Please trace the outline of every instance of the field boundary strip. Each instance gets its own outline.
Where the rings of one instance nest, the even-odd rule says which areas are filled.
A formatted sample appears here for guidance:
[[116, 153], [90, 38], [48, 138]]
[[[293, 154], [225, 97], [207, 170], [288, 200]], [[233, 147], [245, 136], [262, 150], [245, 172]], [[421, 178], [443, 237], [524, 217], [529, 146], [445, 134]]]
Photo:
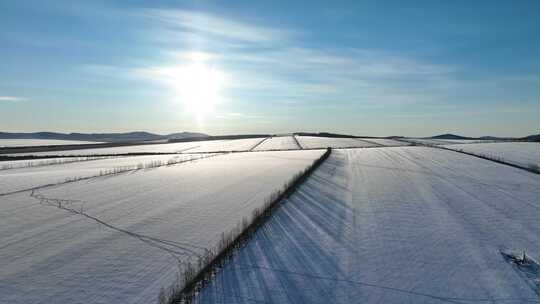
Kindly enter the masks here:
[[[524, 166], [514, 163], [508, 162], [502, 159], [498, 159], [484, 155], [478, 154], [471, 152], [449, 148], [445, 146], [438, 145], [434, 145], [426, 144], [418, 142], [411, 142], [416, 146], [422, 146], [437, 149], [445, 150], [463, 154], [482, 159], [494, 162], [500, 164], [523, 170], [535, 174], [540, 174], [540, 169], [532, 167], [528, 167]], [[400, 141], [408, 142], [409, 141], [397, 139]]]
[[312, 174], [331, 155], [332, 149], [328, 147], [325, 152], [306, 169], [294, 176], [292, 180], [284, 185], [284, 189], [275, 192], [263, 206], [254, 210], [250, 222], [244, 217], [232, 231], [227, 233], [223, 233], [220, 241], [214, 250], [208, 250], [206, 255], [202, 257], [193, 265], [189, 264], [179, 278], [179, 281], [174, 284], [167, 290], [163, 290], [159, 297], [159, 304], [191, 303], [195, 295], [211, 280], [214, 275], [244, 244], [248, 242], [255, 233], [260, 228], [271, 218], [274, 213]]
[[431, 148], [434, 148], [451, 151], [471, 156], [501, 164], [519, 169], [527, 171], [534, 174], [540, 174], [540, 170], [537, 168], [531, 168], [514, 163], [508, 162], [504, 160], [500, 159], [495, 159], [495, 158], [484, 155], [474, 153], [461, 150], [460, 150], [453, 149], [445, 147], [435, 146]]
[[217, 153], [215, 154], [211, 154], [198, 158], [193, 158], [185, 160], [176, 161], [156, 162], [152, 162], [133, 165], [115, 167], [107, 169], [100, 170], [100, 172], [96, 174], [88, 176], [82, 177], [76, 176], [72, 177], [68, 177], [63, 181], [61, 181], [54, 183], [45, 184], [29, 188], [8, 192], [0, 193], [0, 197], [30, 191], [38, 190], [50, 187], [81, 181], [93, 179], [102, 177], [111, 176], [134, 171], [146, 169], [152, 169], [161, 167], [172, 166], [189, 162], [192, 162], [209, 158], [224, 155], [226, 154], [221, 154]]
[[258, 142], [247, 151], [251, 152], [259, 146], [268, 139], [272, 138], [272, 136], [268, 137], [266, 137], [261, 140]]
[[296, 135], [292, 134], [294, 135], [291, 135], [294, 141], [295, 142], [299, 149], [304, 150], [304, 148], [300, 143], [296, 137]]
[[356, 140], [367, 143], [372, 144], [379, 147], [385, 147], [385, 145], [375, 142], [359, 138], [355, 138]]

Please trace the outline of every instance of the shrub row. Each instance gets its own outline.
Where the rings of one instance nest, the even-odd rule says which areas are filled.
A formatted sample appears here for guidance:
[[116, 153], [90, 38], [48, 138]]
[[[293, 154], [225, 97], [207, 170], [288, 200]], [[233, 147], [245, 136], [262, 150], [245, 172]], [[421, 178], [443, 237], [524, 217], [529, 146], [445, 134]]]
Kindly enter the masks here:
[[331, 148], [327, 148], [326, 152], [307, 169], [297, 174], [288, 182], [283, 185], [282, 189], [275, 192], [270, 196], [262, 206], [253, 210], [250, 221], [244, 217], [232, 230], [226, 233], [222, 233], [219, 243], [212, 249], [210, 249], [193, 263], [189, 262], [184, 264], [182, 268], [182, 272], [177, 278], [176, 282], [171, 285], [168, 289], [162, 289], [159, 295], [158, 300], [158, 304], [191, 303], [194, 297], [212, 278], [215, 274], [233, 255], [238, 249], [245, 245], [257, 230], [260, 227], [267, 221], [286, 198], [293, 194], [296, 190], [331, 154]]
[[38, 167], [51, 165], [55, 165], [87, 161], [97, 160], [109, 158], [110, 157], [74, 157], [72, 158], [50, 159], [41, 160], [41, 161], [14, 163], [3, 164], [0, 166], [0, 170], [4, 170], [24, 168]]

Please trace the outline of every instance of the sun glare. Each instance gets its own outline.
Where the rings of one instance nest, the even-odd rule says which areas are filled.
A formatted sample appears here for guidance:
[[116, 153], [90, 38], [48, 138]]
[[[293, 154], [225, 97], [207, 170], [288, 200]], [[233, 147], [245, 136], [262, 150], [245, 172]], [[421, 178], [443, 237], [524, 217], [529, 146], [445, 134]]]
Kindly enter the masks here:
[[174, 72], [174, 87], [178, 100], [184, 104], [187, 111], [195, 116], [199, 119], [214, 112], [216, 104], [220, 103], [222, 99], [221, 93], [225, 80], [223, 73], [214, 67], [210, 66], [204, 61], [194, 61], [188, 65], [176, 68]]

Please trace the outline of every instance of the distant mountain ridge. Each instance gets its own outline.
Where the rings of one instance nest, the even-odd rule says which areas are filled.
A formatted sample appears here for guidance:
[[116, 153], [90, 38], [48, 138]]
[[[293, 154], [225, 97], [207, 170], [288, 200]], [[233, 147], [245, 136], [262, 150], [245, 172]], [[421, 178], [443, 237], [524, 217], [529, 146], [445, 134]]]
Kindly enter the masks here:
[[[163, 135], [142, 131], [134, 131], [136, 132], [116, 133], [69, 133], [47, 132], [20, 133], [0, 132], [0, 139], [39, 139], [62, 140], [84, 141], [107, 142], [127, 142], [150, 141], [164, 140], [175, 141], [185, 141], [191, 139], [195, 140], [208, 139], [232, 139], [258, 137], [266, 137], [271, 135], [265, 134], [224, 135], [222, 136], [211, 136], [203, 133], [191, 132], [180, 132]], [[514, 140], [533, 141], [540, 142], [540, 134], [526, 136], [519, 138], [508, 138], [488, 136], [476, 137], [469, 137], [447, 133], [424, 138], [429, 139], [472, 140]], [[330, 137], [349, 137], [353, 138], [359, 136], [322, 132], [318, 133], [302, 132], [296, 132], [291, 134], [300, 135]], [[361, 136], [366, 138], [371, 136]]]
[[118, 133], [69, 133], [45, 132], [23, 133], [18, 133], [0, 132], [0, 139], [38, 139], [61, 140], [85, 141], [106, 142], [122, 142], [145, 141], [177, 139], [198, 138], [208, 137], [208, 135], [202, 133], [188, 132], [182, 132], [162, 135], [141, 131], [134, 131], [136, 132]]
[[466, 137], [462, 136], [453, 134], [442, 134], [440, 135], [433, 136], [431, 137], [427, 137], [430, 139], [442, 139], [459, 140], [467, 140], [474, 139], [476, 138]]
[[540, 142], [540, 134], [535, 134], [537, 135], [530, 135], [523, 138], [522, 139], [530, 141]]
[[540, 141], [540, 134], [535, 135], [531, 135], [524, 137], [519, 138], [499, 137], [490, 136], [474, 137], [467, 137], [448, 133], [447, 134], [443, 134], [430, 137], [426, 137], [426, 139], [435, 139], [458, 140], [513, 140], [536, 141]]

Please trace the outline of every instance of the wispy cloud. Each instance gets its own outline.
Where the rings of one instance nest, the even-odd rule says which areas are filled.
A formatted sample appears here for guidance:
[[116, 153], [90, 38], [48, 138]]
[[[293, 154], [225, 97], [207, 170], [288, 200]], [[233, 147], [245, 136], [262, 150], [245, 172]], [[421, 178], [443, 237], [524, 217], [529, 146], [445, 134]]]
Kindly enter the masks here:
[[19, 102], [28, 100], [27, 98], [11, 96], [0, 96], [0, 103], [1, 101], [10, 102]]
[[327, 106], [331, 103], [336, 107], [388, 105], [418, 103], [436, 103], [446, 99], [450, 91], [457, 89], [454, 74], [459, 71], [459, 67], [435, 63], [416, 57], [370, 49], [324, 47], [308, 47], [302, 40], [303, 34], [294, 30], [272, 27], [236, 18], [229, 18], [212, 14], [186, 10], [144, 9], [135, 14], [136, 18], [142, 18], [150, 24], [145, 33], [149, 43], [154, 43], [156, 38], [168, 40], [166, 44], [160, 43], [160, 61], [138, 63], [130, 67], [98, 66], [88, 67], [89, 72], [104, 74], [122, 74], [126, 77], [137, 78], [148, 82], [170, 84], [172, 79], [169, 74], [179, 67], [193, 60], [202, 60], [213, 67], [219, 68], [227, 77], [226, 99], [242, 99], [291, 107], [308, 104], [312, 106]]
[[141, 12], [141, 15], [149, 19], [163, 24], [170, 28], [199, 34], [216, 36], [233, 40], [253, 42], [265, 42], [282, 39], [288, 35], [287, 31], [266, 28], [252, 24], [235, 21], [211, 14], [185, 10], [172, 10], [148, 9]]
[[237, 112], [225, 112], [227, 113], [222, 113], [214, 116], [217, 118], [222, 119], [261, 119], [265, 117], [257, 115], [253, 115]]

